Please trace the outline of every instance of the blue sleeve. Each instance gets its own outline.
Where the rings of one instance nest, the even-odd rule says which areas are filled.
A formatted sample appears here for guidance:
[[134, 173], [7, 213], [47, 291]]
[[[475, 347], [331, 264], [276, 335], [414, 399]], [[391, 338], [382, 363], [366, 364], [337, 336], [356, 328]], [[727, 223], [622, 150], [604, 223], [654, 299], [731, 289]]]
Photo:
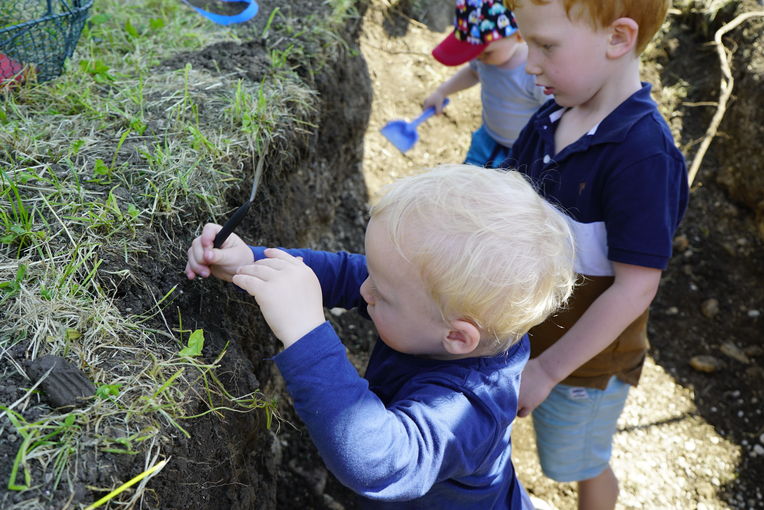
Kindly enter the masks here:
[[[310, 267], [318, 277], [320, 283], [325, 307], [329, 308], [338, 307], [349, 309], [360, 307], [365, 311], [365, 303], [360, 294], [360, 286], [367, 277], [368, 272], [364, 255], [341, 252], [335, 253], [305, 249], [284, 249], [294, 257], [302, 257], [306, 265]], [[265, 258], [264, 251], [266, 247], [251, 247], [255, 260]]]
[[608, 258], [612, 261], [663, 270], [667, 268], [672, 252], [672, 240], [687, 206], [689, 189], [685, 161], [668, 153], [658, 153], [650, 156], [631, 165], [615, 168], [608, 181], [607, 189], [603, 196], [603, 208], [608, 236]]
[[347, 359], [345, 350], [335, 332], [328, 323], [324, 323], [274, 358], [284, 378], [298, 414], [305, 423], [326, 465], [339, 480], [358, 494], [374, 500], [403, 501], [418, 498], [427, 493], [436, 482], [472, 473], [485, 458], [489, 448], [507, 431], [506, 427], [499, 427], [474, 397], [430, 381], [413, 382], [408, 396], [387, 408]]

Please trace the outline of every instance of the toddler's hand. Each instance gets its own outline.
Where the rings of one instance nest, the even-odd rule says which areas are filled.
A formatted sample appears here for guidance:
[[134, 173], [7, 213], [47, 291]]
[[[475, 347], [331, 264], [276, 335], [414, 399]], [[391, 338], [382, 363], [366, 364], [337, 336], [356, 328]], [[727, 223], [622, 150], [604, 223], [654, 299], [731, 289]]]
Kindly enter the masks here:
[[518, 399], [517, 416], [522, 418], [528, 415], [540, 404], [544, 401], [554, 387], [556, 383], [545, 371], [537, 359], [531, 359], [527, 363], [521, 377], [521, 382]]
[[436, 116], [437, 115], [441, 114], [443, 110], [444, 104], [443, 104], [447, 97], [437, 90], [434, 92], [424, 100], [423, 109], [426, 109], [432, 106], [435, 107]]
[[265, 251], [266, 258], [241, 268], [233, 278], [233, 282], [255, 297], [263, 315], [276, 337], [282, 341], [285, 347], [288, 347], [325, 321], [320, 283], [315, 274], [303, 261], [279, 249], [270, 248]]
[[197, 276], [206, 277], [211, 275], [229, 282], [240, 267], [253, 262], [254, 256], [251, 250], [244, 241], [235, 234], [231, 234], [219, 249], [213, 248], [214, 238], [222, 227], [216, 224], [206, 224], [200, 236], [194, 239], [188, 251], [188, 261], [184, 272], [189, 279], [193, 279]]

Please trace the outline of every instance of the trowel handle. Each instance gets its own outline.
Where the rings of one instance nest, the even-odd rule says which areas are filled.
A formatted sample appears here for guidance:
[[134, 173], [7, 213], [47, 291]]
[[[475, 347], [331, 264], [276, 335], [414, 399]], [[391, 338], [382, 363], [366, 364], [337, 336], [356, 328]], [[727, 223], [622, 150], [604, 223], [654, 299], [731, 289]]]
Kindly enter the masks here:
[[213, 248], [220, 248], [233, 231], [240, 223], [246, 214], [252, 202], [251, 201], [247, 201], [235, 211], [233, 215], [229, 218], [215, 237], [213, 243]]
[[[430, 106], [424, 110], [421, 114], [410, 123], [413, 128], [417, 126], [435, 114], [436, 110], [434, 106]], [[448, 98], [445, 98], [442, 106], [444, 107], [448, 105], [450, 101]]]

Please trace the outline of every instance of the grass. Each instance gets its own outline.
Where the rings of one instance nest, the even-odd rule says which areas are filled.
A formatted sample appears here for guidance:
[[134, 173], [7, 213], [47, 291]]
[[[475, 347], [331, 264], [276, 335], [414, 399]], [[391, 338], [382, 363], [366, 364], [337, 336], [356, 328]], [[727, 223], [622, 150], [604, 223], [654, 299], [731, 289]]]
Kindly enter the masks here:
[[[31, 420], [26, 414], [41, 403], [35, 380], [17, 402], [0, 402], [0, 436], [12, 433], [21, 439], [6, 484], [8, 489], [34, 498], [62, 487], [71, 490], [76, 471], [95, 452], [146, 457], [144, 479], [123, 473], [124, 480], [112, 487], [92, 488], [110, 494], [97, 505], [136, 506], [154, 468], [162, 463], [162, 444], [176, 433], [188, 435], [187, 423], [204, 415], [263, 411], [270, 427], [276, 404], [263, 394], [232, 395], [221, 381], [219, 371], [226, 349], [207, 360], [200, 355], [205, 332], [170, 327], [165, 316], [176, 289], [156, 298], [152, 308], [127, 312], [117, 308], [113, 287], [104, 283], [134, 278], [132, 264], [151, 249], [139, 233], [168, 225], [198, 225], [202, 219], [223, 217], [227, 209], [222, 194], [245, 179], [244, 167], [265, 142], [316, 128], [310, 121], [317, 98], [296, 73], [296, 66], [305, 58], [313, 71], [345, 44], [334, 32], [353, 12], [353, 2], [338, 0], [330, 3], [331, 15], [302, 20], [278, 9], [269, 16], [265, 30], [255, 34], [251, 25], [224, 28], [212, 24], [179, 2], [167, 0], [101, 0], [94, 5], [75, 54], [59, 79], [22, 87], [3, 97], [0, 112], [0, 364], [3, 377], [27, 377], [26, 371], [9, 352], [20, 347], [30, 360], [48, 354], [62, 355], [83, 370], [99, 390], [84, 407], [64, 413], [52, 411]], [[272, 71], [259, 83], [187, 65], [179, 70], [160, 66], [171, 57], [226, 41], [237, 41], [267, 37]], [[105, 246], [120, 258], [120, 266], [106, 268], [103, 259]], [[192, 401], [207, 403], [201, 412], [189, 413]], [[27, 507], [24, 496], [15, 508]]]

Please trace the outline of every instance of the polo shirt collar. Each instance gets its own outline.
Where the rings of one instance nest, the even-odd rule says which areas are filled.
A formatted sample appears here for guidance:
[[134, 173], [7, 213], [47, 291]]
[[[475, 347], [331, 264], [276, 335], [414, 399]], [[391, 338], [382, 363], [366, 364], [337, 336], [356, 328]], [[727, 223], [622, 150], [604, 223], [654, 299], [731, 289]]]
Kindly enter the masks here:
[[[599, 143], [618, 143], [624, 141], [632, 127], [641, 119], [654, 111], [654, 103], [650, 95], [651, 87], [650, 83], [642, 82], [642, 87], [623, 102], [604, 119], [596, 125], [582, 138], [586, 140], [586, 146]], [[536, 123], [537, 129], [544, 125], [550, 126], [556, 123], [567, 109], [551, 101], [545, 112], [538, 116]], [[577, 145], [577, 141], [572, 145]]]

